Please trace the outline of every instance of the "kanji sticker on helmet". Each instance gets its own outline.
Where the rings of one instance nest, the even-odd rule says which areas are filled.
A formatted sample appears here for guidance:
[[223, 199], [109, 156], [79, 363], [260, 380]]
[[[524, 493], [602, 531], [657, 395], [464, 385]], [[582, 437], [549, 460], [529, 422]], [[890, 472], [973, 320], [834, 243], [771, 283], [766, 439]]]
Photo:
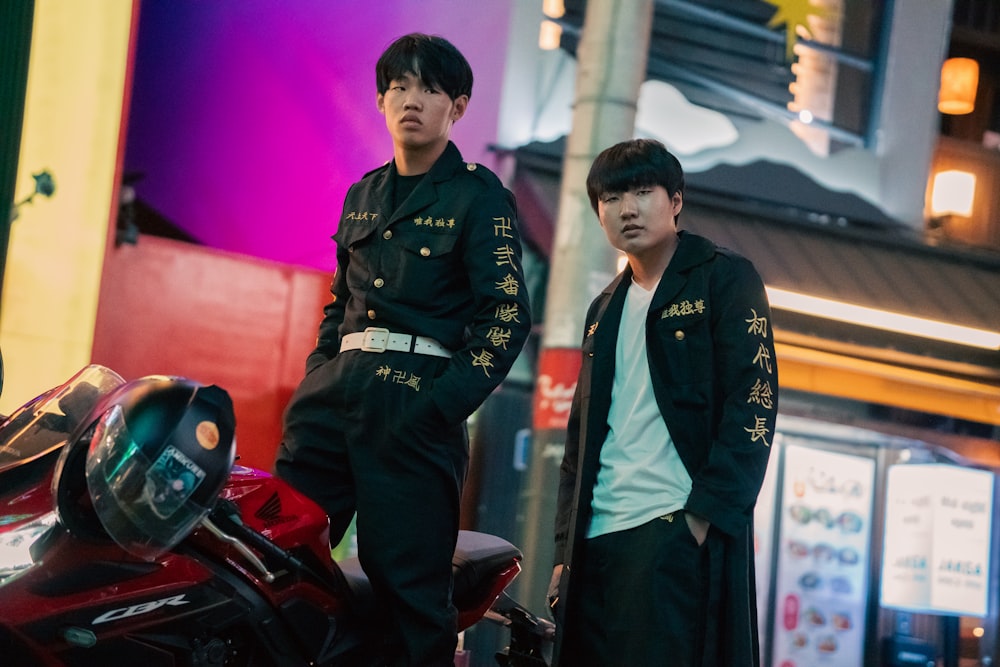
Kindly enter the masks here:
[[196, 439], [200, 446], [207, 450], [212, 450], [219, 444], [220, 438], [219, 428], [215, 422], [207, 421], [202, 421], [196, 427]]

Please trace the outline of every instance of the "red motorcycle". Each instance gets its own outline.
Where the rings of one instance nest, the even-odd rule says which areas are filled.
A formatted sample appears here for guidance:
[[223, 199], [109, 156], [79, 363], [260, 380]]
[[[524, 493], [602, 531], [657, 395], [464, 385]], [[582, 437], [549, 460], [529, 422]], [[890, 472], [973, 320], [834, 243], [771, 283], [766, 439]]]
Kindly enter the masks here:
[[[0, 656], [4, 665], [250, 666], [311, 665], [336, 667], [370, 664], [380, 639], [381, 618], [369, 583], [356, 558], [336, 563], [330, 558], [328, 519], [320, 508], [276, 477], [235, 464], [234, 420], [230, 398], [224, 390], [175, 377], [152, 376], [129, 382], [108, 369], [94, 364], [18, 409], [0, 424]], [[461, 631], [486, 618], [510, 627], [510, 645], [495, 656], [498, 664], [514, 667], [542, 667], [552, 626], [506, 596], [504, 590], [520, 570], [521, 552], [503, 538], [462, 530], [454, 558], [454, 597]]]

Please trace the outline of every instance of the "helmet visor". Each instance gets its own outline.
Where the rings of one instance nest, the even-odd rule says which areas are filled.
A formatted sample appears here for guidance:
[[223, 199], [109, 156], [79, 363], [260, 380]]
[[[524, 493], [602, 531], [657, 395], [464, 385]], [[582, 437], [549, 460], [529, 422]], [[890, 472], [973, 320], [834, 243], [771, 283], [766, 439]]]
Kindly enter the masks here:
[[134, 440], [125, 421], [121, 407], [116, 405], [104, 415], [97, 425], [87, 458], [86, 479], [94, 509], [106, 531], [126, 551], [147, 560], [154, 560], [186, 537], [211, 509], [195, 501], [198, 496], [195, 492], [207, 477], [207, 471], [176, 447], [168, 444], [156, 453], [151, 453]]

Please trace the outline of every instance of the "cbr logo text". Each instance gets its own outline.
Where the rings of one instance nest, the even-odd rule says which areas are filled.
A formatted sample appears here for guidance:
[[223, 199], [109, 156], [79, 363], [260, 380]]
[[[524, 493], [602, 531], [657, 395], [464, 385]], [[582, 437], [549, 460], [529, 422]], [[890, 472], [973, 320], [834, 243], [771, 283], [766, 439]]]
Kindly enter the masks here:
[[123, 619], [151, 612], [166, 606], [178, 606], [190, 603], [184, 599], [185, 593], [157, 600], [143, 603], [123, 608], [111, 610], [101, 615], [92, 621], [92, 625]]

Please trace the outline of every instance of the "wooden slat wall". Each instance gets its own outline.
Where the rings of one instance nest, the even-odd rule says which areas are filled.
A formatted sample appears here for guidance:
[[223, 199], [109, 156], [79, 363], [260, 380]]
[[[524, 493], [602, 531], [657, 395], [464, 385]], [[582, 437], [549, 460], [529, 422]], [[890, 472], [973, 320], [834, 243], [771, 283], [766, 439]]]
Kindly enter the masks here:
[[124, 245], [109, 252], [105, 265], [93, 347], [92, 362], [106, 365], [130, 380], [148, 374], [173, 374], [224, 387], [234, 400], [237, 420], [237, 445], [241, 463], [269, 471], [281, 431], [281, 416], [289, 397], [303, 375], [306, 355], [312, 349], [322, 308], [329, 299], [330, 274], [319, 271], [270, 262], [167, 239], [142, 236], [137, 245]]

